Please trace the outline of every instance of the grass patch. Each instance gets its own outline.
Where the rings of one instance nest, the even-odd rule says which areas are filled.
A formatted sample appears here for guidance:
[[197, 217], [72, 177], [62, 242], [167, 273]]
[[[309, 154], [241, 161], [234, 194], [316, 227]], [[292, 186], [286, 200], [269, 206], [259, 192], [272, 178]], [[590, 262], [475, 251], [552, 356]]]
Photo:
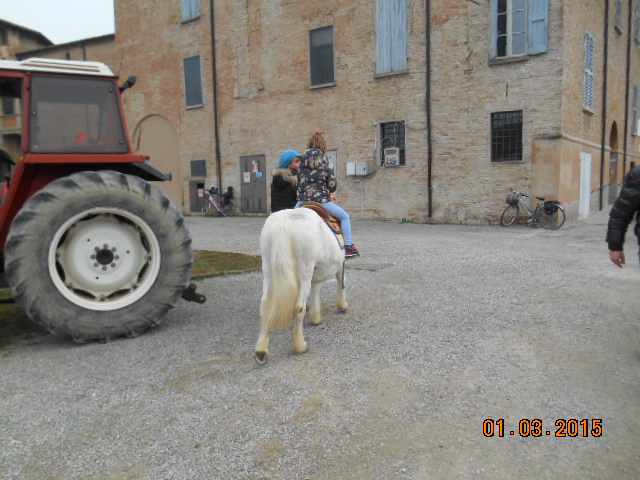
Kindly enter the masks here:
[[248, 255], [230, 252], [195, 250], [195, 261], [191, 271], [191, 278], [196, 280], [212, 276], [234, 274], [261, 270], [261, 257], [257, 255]]
[[[228, 275], [261, 270], [261, 257], [256, 255], [246, 255], [238, 253], [213, 251], [195, 250], [195, 263], [191, 270], [191, 279], [196, 280], [219, 275]], [[32, 322], [28, 317], [22, 307], [14, 303], [0, 303], [0, 348], [6, 347], [19, 337], [27, 337], [44, 332], [44, 329]], [[10, 288], [0, 288], [0, 301], [11, 299], [13, 296]]]

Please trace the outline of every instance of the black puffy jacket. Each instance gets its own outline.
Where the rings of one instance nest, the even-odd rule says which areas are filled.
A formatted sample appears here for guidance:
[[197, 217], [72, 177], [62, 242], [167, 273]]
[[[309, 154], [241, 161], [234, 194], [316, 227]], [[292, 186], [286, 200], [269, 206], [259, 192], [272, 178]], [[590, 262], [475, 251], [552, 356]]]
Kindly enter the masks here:
[[276, 169], [272, 172], [273, 178], [271, 188], [271, 210], [274, 212], [284, 209], [295, 208], [298, 183], [297, 170], [288, 168], [285, 169]]
[[622, 251], [626, 233], [629, 225], [635, 214], [636, 218], [635, 234], [640, 238], [640, 225], [638, 222], [640, 218], [640, 166], [632, 169], [628, 174], [620, 194], [613, 205], [610, 214], [606, 239], [610, 251]]

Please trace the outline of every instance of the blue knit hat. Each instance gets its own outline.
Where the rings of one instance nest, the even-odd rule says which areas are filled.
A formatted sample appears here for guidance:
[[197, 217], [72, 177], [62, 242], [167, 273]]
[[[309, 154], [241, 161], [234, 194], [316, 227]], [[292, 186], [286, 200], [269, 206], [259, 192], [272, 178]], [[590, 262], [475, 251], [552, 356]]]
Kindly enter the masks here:
[[293, 150], [285, 150], [281, 155], [279, 162], [279, 168], [282, 169], [288, 168], [291, 163], [296, 157], [300, 157], [301, 155], [297, 152]]

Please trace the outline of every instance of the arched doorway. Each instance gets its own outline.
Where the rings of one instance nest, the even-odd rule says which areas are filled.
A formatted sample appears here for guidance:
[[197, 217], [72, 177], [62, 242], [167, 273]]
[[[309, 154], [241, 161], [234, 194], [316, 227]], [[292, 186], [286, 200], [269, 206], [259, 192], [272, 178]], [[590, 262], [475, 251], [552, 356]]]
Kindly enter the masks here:
[[614, 121], [611, 128], [609, 141], [610, 151], [609, 178], [609, 196], [608, 194], [609, 204], [613, 203], [617, 197], [618, 193], [618, 161], [619, 157], [618, 146], [618, 132], [617, 123]]
[[181, 169], [179, 154], [179, 147], [178, 136], [174, 127], [167, 119], [160, 115], [152, 114], [142, 119], [135, 128], [132, 138], [132, 146], [136, 153], [148, 155], [150, 165], [164, 173], [172, 173], [172, 180], [168, 182], [155, 182], [154, 185], [164, 192], [177, 207], [184, 211], [184, 200]]

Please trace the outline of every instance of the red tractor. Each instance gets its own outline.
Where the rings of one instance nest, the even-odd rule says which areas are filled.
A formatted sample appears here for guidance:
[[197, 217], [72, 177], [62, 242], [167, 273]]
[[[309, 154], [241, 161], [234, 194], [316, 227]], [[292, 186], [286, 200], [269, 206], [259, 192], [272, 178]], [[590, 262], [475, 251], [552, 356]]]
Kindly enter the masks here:
[[183, 215], [161, 191], [148, 182], [171, 179], [152, 167], [145, 156], [132, 153], [123, 114], [121, 92], [135, 83], [134, 76], [121, 85], [106, 65], [100, 63], [43, 59], [30, 59], [22, 61], [0, 60], [0, 139], [0, 265], [17, 301], [33, 321], [55, 334], [71, 336], [77, 343], [95, 339], [105, 341], [118, 336], [135, 336], [156, 325], [180, 297], [205, 301], [188, 285], [193, 256], [190, 236], [184, 225]]

